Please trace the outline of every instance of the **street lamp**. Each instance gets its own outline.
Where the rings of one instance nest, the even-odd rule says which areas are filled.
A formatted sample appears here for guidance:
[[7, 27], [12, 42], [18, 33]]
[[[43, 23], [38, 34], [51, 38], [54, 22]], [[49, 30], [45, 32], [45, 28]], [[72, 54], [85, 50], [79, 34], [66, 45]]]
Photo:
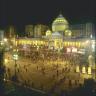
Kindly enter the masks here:
[[8, 63], [8, 59], [4, 59], [4, 64], [7, 64]]
[[15, 71], [14, 75], [12, 79], [15, 81], [17, 81], [17, 77], [16, 70], [17, 65], [18, 55], [19, 54], [15, 53], [13, 55], [14, 62], [15, 60], [15, 66], [14, 64]]
[[7, 38], [4, 38], [4, 42], [7, 42], [8, 41]]

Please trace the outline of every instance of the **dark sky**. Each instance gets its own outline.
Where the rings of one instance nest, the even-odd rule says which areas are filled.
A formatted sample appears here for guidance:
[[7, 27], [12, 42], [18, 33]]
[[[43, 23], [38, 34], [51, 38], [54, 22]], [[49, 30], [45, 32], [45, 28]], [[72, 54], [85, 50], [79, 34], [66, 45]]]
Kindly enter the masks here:
[[5, 27], [11, 24], [13, 24], [13, 25], [21, 27], [27, 24], [38, 24], [36, 23], [48, 24], [50, 25], [54, 19], [56, 17], [57, 17], [60, 12], [62, 13], [65, 18], [70, 22], [68, 23], [74, 23], [74, 22], [78, 23], [82, 21], [94, 21], [95, 13], [95, 3], [94, 1], [96, 0], [0, 0], [0, 8], [1, 6], [0, 11], [1, 15], [0, 16], [0, 27]]

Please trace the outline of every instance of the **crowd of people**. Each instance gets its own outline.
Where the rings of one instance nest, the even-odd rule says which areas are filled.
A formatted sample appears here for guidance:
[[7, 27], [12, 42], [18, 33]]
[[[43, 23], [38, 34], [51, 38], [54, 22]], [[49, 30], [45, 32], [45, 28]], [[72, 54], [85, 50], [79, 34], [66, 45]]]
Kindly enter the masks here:
[[[31, 61], [26, 63], [28, 64], [21, 65], [17, 68], [16, 69], [17, 74], [18, 78], [21, 78], [21, 73], [29, 75], [29, 76], [25, 76], [28, 77], [28, 78], [25, 78], [21, 80], [21, 79], [18, 81], [20, 82], [25, 86], [29, 86], [33, 88], [37, 88], [37, 84], [38, 84], [35, 80], [31, 81], [33, 80], [29, 79], [30, 76], [31, 79], [31, 75], [32, 76], [30, 71], [29, 70], [32, 66], [32, 73], [33, 71], [35, 76], [37, 75], [38, 76], [37, 74], [41, 74], [39, 75], [43, 77], [41, 78], [47, 78], [50, 84], [44, 84], [44, 81], [40, 82], [40, 77], [35, 77], [39, 79], [37, 81], [41, 83], [39, 85], [39, 89], [49, 91], [47, 92], [51, 92], [52, 90], [56, 91], [57, 86], [62, 86], [62, 88], [63, 90], [63, 87], [70, 86], [67, 88], [72, 88], [72, 84], [73, 80], [72, 82], [73, 79], [75, 83], [73, 84], [73, 88], [75, 85], [75, 87], [77, 86], [78, 88], [78, 85], [82, 84], [83, 80], [80, 76], [80, 74], [78, 74], [75, 72], [76, 68], [75, 66], [80, 64], [81, 56], [77, 54], [69, 54], [56, 51], [50, 50], [32, 50], [29, 52], [22, 50], [23, 51], [19, 51], [20, 56], [22, 56], [23, 60]], [[6, 68], [5, 78], [10, 79], [11, 81], [12, 76], [13, 76], [11, 72], [11, 69], [10, 68]], [[47, 85], [50, 85], [50, 91], [47, 87]], [[35, 66], [33, 69], [33, 65]], [[63, 84], [64, 86], [61, 85]], [[36, 72], [36, 75], [35, 74]]]

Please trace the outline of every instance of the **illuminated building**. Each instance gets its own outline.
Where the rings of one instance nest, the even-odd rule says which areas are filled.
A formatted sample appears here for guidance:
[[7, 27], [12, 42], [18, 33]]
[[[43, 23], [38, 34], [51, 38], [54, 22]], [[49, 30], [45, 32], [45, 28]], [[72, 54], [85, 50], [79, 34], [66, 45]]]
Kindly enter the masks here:
[[84, 34], [88, 37], [89, 37], [95, 33], [95, 27], [93, 23], [86, 23], [86, 34]]
[[82, 73], [86, 73], [86, 69], [84, 65], [82, 68]]
[[0, 41], [2, 41], [4, 37], [4, 30], [0, 30]]
[[44, 39], [38, 38], [21, 38], [17, 39], [18, 46], [19, 45], [24, 45], [37, 46], [38, 45], [39, 46], [46, 45], [47, 46]]
[[52, 35], [52, 31], [48, 29], [46, 32], [46, 36], [51, 36]]
[[49, 48], [53, 48], [52, 47], [55, 49], [62, 49], [63, 45], [63, 38], [62, 40], [63, 37], [59, 32], [56, 32], [52, 33], [52, 34], [49, 39], [49, 41], [48, 39], [49, 45], [48, 44]]
[[34, 35], [34, 30], [33, 25], [26, 25], [25, 28], [25, 32], [28, 37], [33, 37]]
[[84, 24], [78, 24], [70, 25], [70, 29], [72, 32], [72, 36], [77, 37], [90, 37], [91, 34], [92, 36], [95, 32], [95, 28], [93, 23], [86, 23]]
[[[92, 35], [93, 37], [92, 33], [94, 28], [93, 25], [94, 24], [89, 23], [85, 24], [69, 25], [68, 21], [60, 14], [53, 22], [52, 25], [52, 30], [49, 30], [48, 26], [40, 24], [34, 25], [36, 26], [31, 25], [25, 26], [27, 27], [26, 29], [27, 31], [25, 32], [29, 32], [28, 35], [29, 37], [24, 38], [26, 37], [18, 38], [17, 41], [17, 45], [27, 45], [27, 44], [31, 46], [48, 46], [49, 49], [62, 50], [64, 48], [69, 48], [68, 51], [69, 53], [69, 51], [73, 53], [77, 53], [76, 52], [84, 54], [85, 50], [89, 51], [88, 50], [91, 48], [91, 44], [93, 49], [95, 48], [93, 48], [94, 46], [94, 41]], [[86, 43], [87, 40], [91, 41], [89, 42], [91, 43]], [[32, 38], [28, 38], [30, 37], [32, 36]], [[83, 50], [81, 53], [81, 49]], [[89, 45], [90, 47], [90, 48], [88, 47]], [[33, 31], [34, 28], [34, 33]], [[91, 34], [91, 39], [90, 37]], [[85, 38], [80, 38], [83, 37]], [[32, 35], [31, 33], [32, 31]]]
[[71, 37], [72, 35], [72, 31], [68, 29], [66, 30], [65, 31], [65, 37]]
[[38, 24], [34, 26], [34, 37], [40, 37], [44, 36], [46, 31], [48, 30], [48, 26], [40, 24]]
[[5, 31], [5, 37], [10, 38], [11, 38], [15, 37], [16, 33], [16, 28], [13, 26], [8, 26], [6, 30]]
[[89, 75], [92, 74], [92, 70], [91, 67], [88, 67], [88, 73]]
[[52, 26], [52, 31], [55, 32], [61, 32], [64, 36], [64, 32], [67, 28], [68, 30], [68, 21], [64, 18], [62, 14], [61, 14], [53, 21]]

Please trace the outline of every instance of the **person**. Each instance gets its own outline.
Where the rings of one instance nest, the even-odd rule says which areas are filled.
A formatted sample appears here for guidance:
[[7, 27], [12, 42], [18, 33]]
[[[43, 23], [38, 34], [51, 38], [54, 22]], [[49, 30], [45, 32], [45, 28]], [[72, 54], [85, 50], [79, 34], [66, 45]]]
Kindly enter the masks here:
[[64, 72], [64, 68], [62, 68], [62, 74]]
[[5, 74], [5, 78], [7, 78], [8, 77], [6, 72]]
[[52, 75], [53, 79], [55, 79], [55, 75], [54, 74]]
[[18, 71], [19, 73], [19, 68], [17, 69]]
[[38, 67], [37, 65], [37, 69], [38, 71]]
[[69, 86], [72, 86], [72, 82], [73, 81], [69, 80]]
[[7, 69], [8, 73], [10, 73], [10, 68]]
[[26, 67], [26, 71], [27, 73], [27, 69]]
[[8, 68], [7, 70], [8, 72], [9, 78], [10, 80], [11, 73], [10, 72], [10, 68]]
[[34, 87], [34, 82], [33, 83], [32, 81], [31, 86]]
[[57, 72], [57, 77], [59, 74], [58, 73], [58, 69]]

